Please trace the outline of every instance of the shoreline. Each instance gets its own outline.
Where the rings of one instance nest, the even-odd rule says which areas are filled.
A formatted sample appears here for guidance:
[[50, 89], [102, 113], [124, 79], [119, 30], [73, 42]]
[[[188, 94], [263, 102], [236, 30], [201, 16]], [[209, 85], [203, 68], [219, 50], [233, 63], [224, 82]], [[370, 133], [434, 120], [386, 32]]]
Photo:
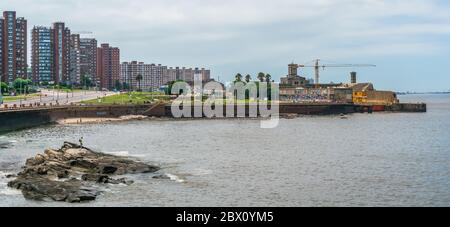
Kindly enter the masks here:
[[[140, 120], [170, 121], [186, 121], [209, 120], [267, 120], [271, 118], [255, 117], [247, 117], [237, 118], [239, 117], [229, 118], [225, 117], [219, 118], [213, 117], [215, 118], [210, 118], [202, 117], [198, 118], [194, 117], [188, 118], [179, 118], [157, 117], [152, 117], [141, 115], [123, 115], [125, 116], [104, 118], [98, 117], [92, 117], [72, 118], [62, 119], [55, 121], [59, 125], [72, 125], [93, 124], [110, 123], [131, 121]], [[290, 120], [299, 118], [310, 117], [319, 116], [317, 117], [324, 116], [333, 116], [337, 117], [341, 116], [337, 114], [327, 115], [315, 115], [293, 114], [280, 114], [278, 119], [283, 119]], [[344, 116], [351, 115], [352, 114], [347, 114]]]
[[115, 118], [111, 117], [107, 118], [94, 117], [88, 118], [84, 117], [80, 118], [70, 118], [57, 120], [56, 123], [60, 125], [71, 125], [92, 124], [106, 123], [113, 122], [121, 122], [135, 120], [141, 120], [148, 119], [151, 117], [140, 115], [125, 115]]

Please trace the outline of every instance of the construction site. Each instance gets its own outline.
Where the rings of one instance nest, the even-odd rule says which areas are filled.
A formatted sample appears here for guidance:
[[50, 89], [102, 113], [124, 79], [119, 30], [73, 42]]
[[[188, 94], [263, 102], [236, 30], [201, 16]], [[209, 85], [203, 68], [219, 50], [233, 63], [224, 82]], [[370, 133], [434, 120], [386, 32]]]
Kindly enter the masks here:
[[[381, 111], [388, 110], [400, 105], [399, 100], [395, 92], [391, 91], [386, 91], [376, 90], [373, 84], [369, 82], [362, 83], [358, 82], [357, 73], [353, 71], [349, 73], [349, 79], [347, 83], [320, 83], [320, 70], [327, 68], [346, 68], [369, 67], [376, 67], [376, 65], [364, 64], [321, 64], [319, 58], [311, 65], [305, 65], [292, 63], [288, 65], [288, 76], [281, 78], [280, 89], [280, 101], [283, 103], [295, 103], [310, 104], [315, 103], [352, 104], [364, 107], [373, 111]], [[299, 75], [300, 70], [309, 67], [314, 68], [315, 73], [315, 77], [314, 81], [310, 80], [303, 76]]]

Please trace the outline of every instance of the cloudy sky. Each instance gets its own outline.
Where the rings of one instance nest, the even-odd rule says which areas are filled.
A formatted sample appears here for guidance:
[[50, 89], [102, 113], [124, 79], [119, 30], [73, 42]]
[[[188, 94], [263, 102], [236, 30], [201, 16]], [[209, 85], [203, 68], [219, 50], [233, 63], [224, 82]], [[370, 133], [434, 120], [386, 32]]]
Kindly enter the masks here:
[[[435, 91], [450, 90], [450, 2], [445, 0], [257, 0], [57, 0], [0, 0], [0, 10], [16, 10], [19, 16], [27, 17], [30, 30], [33, 25], [48, 25], [56, 21], [65, 21], [72, 31], [92, 31], [94, 35], [86, 35], [121, 48], [121, 61], [137, 60], [152, 63], [159, 63], [170, 66], [206, 67], [211, 69], [214, 77], [222, 81], [231, 79], [237, 72], [254, 75], [261, 71], [268, 72], [276, 79], [287, 74], [287, 64], [291, 62], [306, 63], [317, 57], [331, 63], [365, 63], [376, 64], [378, 68], [338, 69], [327, 69], [322, 74], [322, 82], [349, 81], [348, 71], [354, 70], [359, 71], [359, 81], [372, 81], [378, 89], [388, 89], [400, 91]], [[307, 69], [301, 74], [313, 78], [313, 70]]]

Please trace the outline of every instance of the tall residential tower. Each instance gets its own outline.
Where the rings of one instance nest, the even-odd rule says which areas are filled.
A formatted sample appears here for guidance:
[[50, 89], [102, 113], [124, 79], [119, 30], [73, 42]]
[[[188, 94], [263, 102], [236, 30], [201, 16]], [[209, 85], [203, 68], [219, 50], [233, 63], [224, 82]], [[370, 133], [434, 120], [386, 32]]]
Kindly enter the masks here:
[[100, 87], [106, 89], [110, 89], [114, 88], [115, 84], [120, 81], [120, 52], [119, 48], [109, 46], [109, 44], [102, 44], [97, 50], [97, 75], [100, 79]]
[[69, 81], [70, 63], [70, 31], [63, 22], [57, 22], [53, 24], [54, 35], [53, 39], [54, 55], [54, 77], [55, 83], [66, 83]]
[[[70, 30], [61, 22], [53, 23], [53, 27], [35, 26], [32, 30], [32, 68], [33, 80], [36, 82], [51, 82], [56, 84], [60, 83], [64, 83], [68, 84], [72, 82], [71, 77], [71, 66], [70, 68], [71, 60], [71, 37]], [[73, 37], [77, 40], [78, 37]], [[74, 59], [75, 63], [76, 59]]]
[[54, 76], [53, 75], [53, 29], [46, 27], [39, 26], [35, 26], [32, 30], [32, 57], [31, 62], [32, 74], [32, 78], [34, 82], [48, 82], [53, 81]]
[[80, 73], [82, 78], [88, 78], [95, 84], [99, 84], [100, 80], [98, 76], [97, 75], [97, 40], [92, 38], [81, 38], [80, 41]]
[[77, 84], [75, 85], [81, 84], [81, 58], [80, 39], [80, 35], [78, 34], [72, 34], [70, 37], [70, 52], [69, 83], [72, 84]]
[[3, 14], [3, 19], [0, 19], [0, 23], [3, 23], [0, 27], [0, 32], [2, 33], [0, 37], [1, 67], [1, 81], [11, 83], [17, 78], [27, 78], [27, 21], [22, 17], [16, 18], [16, 12], [12, 11], [4, 11]]

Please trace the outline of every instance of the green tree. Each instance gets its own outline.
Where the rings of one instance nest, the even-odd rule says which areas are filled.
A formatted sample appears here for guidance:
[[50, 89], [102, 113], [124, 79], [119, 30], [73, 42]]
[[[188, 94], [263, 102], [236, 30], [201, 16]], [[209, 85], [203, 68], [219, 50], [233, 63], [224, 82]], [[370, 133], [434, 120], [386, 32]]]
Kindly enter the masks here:
[[6, 82], [1, 82], [1, 93], [3, 94], [4, 93], [8, 93], [9, 92], [9, 88], [8, 84], [4, 83]]
[[122, 84], [122, 88], [125, 90], [129, 90], [130, 89], [130, 85], [128, 83], [124, 82]]
[[243, 76], [239, 73], [237, 74], [236, 74], [235, 78], [235, 82], [242, 82]]
[[260, 82], [264, 82], [265, 78], [265, 73], [261, 72], [259, 73], [258, 74], [258, 79]]
[[252, 80], [251, 75], [247, 74], [245, 78], [245, 81], [248, 83]]
[[115, 80], [115, 84], [114, 88], [119, 91], [122, 90], [123, 87], [121, 82], [119, 80]]
[[267, 74], [266, 77], [266, 81], [267, 83], [271, 83], [272, 82], [272, 78], [270, 74]]
[[13, 88], [15, 89], [16, 93], [24, 94], [28, 92], [29, 88], [32, 84], [32, 81], [28, 79], [17, 78], [13, 83]]
[[141, 81], [143, 80], [143, 76], [140, 74], [139, 73], [136, 77], [136, 79], [138, 83], [138, 91], [142, 91], [141, 88]]
[[[165, 91], [166, 95], [173, 95], [172, 92], [173, 85], [178, 82], [186, 82], [182, 80], [178, 80], [176, 81], [172, 81], [167, 84], [168, 86], [167, 85], [167, 90]], [[180, 94], [184, 93], [186, 91], [181, 90], [183, 91], [180, 91]]]
[[81, 84], [82, 86], [87, 88], [92, 86], [92, 81], [89, 75], [83, 75], [81, 78]]

